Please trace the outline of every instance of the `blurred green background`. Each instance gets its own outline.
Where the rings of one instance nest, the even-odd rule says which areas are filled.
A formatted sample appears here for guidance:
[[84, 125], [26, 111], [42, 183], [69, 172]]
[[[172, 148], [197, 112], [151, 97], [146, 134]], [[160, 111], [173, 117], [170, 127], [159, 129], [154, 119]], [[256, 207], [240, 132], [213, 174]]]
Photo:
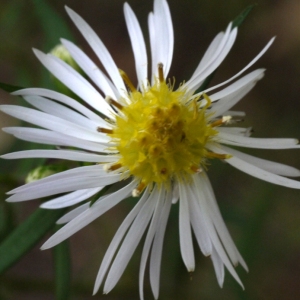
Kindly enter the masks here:
[[[218, 287], [211, 261], [203, 256], [196, 247], [196, 269], [191, 278], [185, 269], [179, 253], [178, 224], [178, 207], [174, 205], [167, 229], [162, 261], [160, 299], [233, 299], [300, 299], [300, 191], [272, 185], [246, 175], [221, 162], [213, 162], [208, 172], [223, 216], [237, 246], [249, 266], [250, 272], [246, 273], [241, 267], [236, 268], [245, 286], [244, 292], [227, 272], [223, 289]], [[228, 57], [218, 70], [212, 84], [225, 80], [240, 70], [261, 50], [271, 37], [277, 36], [275, 43], [252, 69], [263, 67], [267, 69], [265, 78], [258, 83], [254, 90], [239, 103], [236, 109], [246, 111], [247, 117], [243, 125], [254, 127], [254, 137], [299, 137], [300, 121], [299, 115], [300, 105], [300, 0], [258, 0], [256, 6], [239, 30], [238, 38]], [[84, 17], [99, 35], [111, 53], [119, 67], [127, 72], [131, 79], [135, 78], [132, 52], [123, 16], [123, 0], [67, 0], [63, 2], [58, 0], [0, 0], [0, 82], [27, 87], [35, 86], [51, 87], [51, 78], [31, 52], [32, 47], [48, 52], [58, 43], [60, 37], [70, 38], [76, 41], [88, 55], [94, 58], [94, 54], [76, 30], [64, 10], [65, 3]], [[103, 295], [100, 290], [96, 296], [91, 295], [95, 278], [103, 256], [115, 232], [134, 203], [124, 201], [70, 239], [72, 262], [72, 279], [70, 299], [138, 299], [138, 277], [141, 245], [137, 250], [119, 283], [109, 295]], [[248, 5], [254, 3], [247, 0], [203, 0], [173, 1], [169, 1], [175, 32], [175, 46], [173, 63], [169, 76], [175, 76], [177, 84], [189, 78], [213, 37], [220, 31]], [[46, 237], [12, 268], [0, 277], [0, 299], [55, 299], [52, 250], [42, 251], [38, 249]], [[40, 162], [26, 161], [1, 161], [0, 237], [4, 238], [12, 228], [27, 218], [38, 206], [38, 201], [8, 205], [4, 203], [4, 193], [15, 186], [23, 183], [25, 174]], [[300, 168], [300, 153], [296, 150], [269, 151], [265, 150], [246, 150], [251, 154], [291, 165]], [[129, 3], [137, 14], [144, 32], [147, 36], [147, 15], [154, 5], [150, 0], [130, 0]], [[1, 153], [33, 147], [23, 142], [15, 141], [3, 133], [1, 137]], [[23, 103], [19, 100], [0, 91], [0, 103]], [[0, 119], [2, 127], [18, 123], [2, 114]], [[153, 299], [147, 277], [145, 283], [145, 299]]]

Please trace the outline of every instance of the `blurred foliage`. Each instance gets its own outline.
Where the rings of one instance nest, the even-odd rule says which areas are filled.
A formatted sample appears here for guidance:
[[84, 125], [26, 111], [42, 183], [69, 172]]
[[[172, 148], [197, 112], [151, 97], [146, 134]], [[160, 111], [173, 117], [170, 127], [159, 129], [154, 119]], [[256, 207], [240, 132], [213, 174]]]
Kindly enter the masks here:
[[[247, 275], [239, 266], [238, 271], [245, 286], [244, 292], [227, 273], [223, 290], [219, 289], [210, 260], [196, 250], [197, 266], [192, 278], [186, 271], [180, 256], [178, 237], [178, 206], [173, 206], [167, 229], [162, 262], [160, 299], [231, 299], [300, 299], [298, 283], [300, 274], [299, 191], [275, 186], [249, 177], [221, 163], [212, 162], [209, 173], [223, 216], [236, 244], [251, 270]], [[298, 0], [282, 1], [261, 0], [240, 29], [236, 45], [213, 79], [212, 84], [230, 77], [245, 66], [262, 48], [273, 35], [277, 35], [277, 41], [255, 66], [268, 68], [266, 77], [236, 108], [247, 112], [246, 126], [255, 125], [254, 136], [287, 137], [299, 136], [300, 22], [299, 17], [300, 5]], [[49, 73], [42, 67], [31, 52], [32, 46], [48, 53], [58, 42], [61, 37], [74, 40], [94, 59], [94, 55], [69, 20], [61, 2], [57, 0], [0, 0], [0, 82], [7, 83], [8, 87], [23, 86], [53, 87]], [[246, 0], [212, 1], [199, 0], [169, 1], [175, 32], [175, 53], [170, 76], [175, 76], [179, 83], [191, 75], [209, 43], [219, 31], [225, 29], [228, 23], [253, 1]], [[0, 299], [53, 299], [53, 294], [59, 299], [67, 299], [70, 282], [68, 244], [63, 244], [54, 250], [55, 273], [59, 279], [54, 286], [52, 265], [49, 251], [41, 252], [35, 248], [15, 266], [0, 277]], [[101, 291], [92, 298], [92, 288], [100, 262], [111, 239], [135, 200], [129, 199], [71, 238], [73, 271], [71, 285], [72, 299], [102, 299]], [[81, 14], [100, 35], [118, 64], [131, 78], [135, 78], [132, 55], [122, 11], [123, 0], [102, 1], [90, 0], [84, 4], [79, 0], [66, 0], [65, 4]], [[23, 183], [29, 171], [42, 164], [44, 160], [1, 161], [0, 239], [5, 241], [38, 205], [38, 203], [13, 205], [4, 202], [4, 193]], [[140, 246], [115, 289], [104, 299], [138, 299], [138, 273], [141, 250]], [[247, 151], [252, 154], [299, 167], [300, 157], [295, 151], [254, 151]], [[141, 22], [143, 31], [147, 34], [146, 17], [152, 6], [152, 1], [131, 0], [130, 4]], [[12, 151], [46, 147], [17, 140], [8, 151]], [[148, 299], [153, 298], [146, 278], [145, 293]], [[8, 102], [13, 101], [7, 96], [3, 101]]]

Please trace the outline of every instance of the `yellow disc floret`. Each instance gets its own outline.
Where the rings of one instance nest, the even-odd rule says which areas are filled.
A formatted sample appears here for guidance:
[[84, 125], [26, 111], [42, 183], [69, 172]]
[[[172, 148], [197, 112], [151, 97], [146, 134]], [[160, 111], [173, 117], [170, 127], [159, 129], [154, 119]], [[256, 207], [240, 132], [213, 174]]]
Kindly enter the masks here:
[[209, 125], [206, 119], [206, 111], [208, 104], [202, 107], [196, 100], [188, 101], [188, 97], [184, 90], [180, 88], [175, 91], [164, 81], [157, 80], [155, 84], [142, 92], [135, 90], [130, 93], [126, 102], [131, 101], [121, 108], [120, 112], [116, 117], [116, 122], [112, 132], [107, 134], [112, 137], [112, 139], [115, 144], [115, 149], [120, 153], [120, 158], [117, 164], [129, 170], [130, 174], [139, 180], [144, 186], [153, 183], [169, 185], [173, 178], [180, 180], [201, 169], [201, 165], [205, 165], [205, 160], [209, 156], [205, 146], [212, 136], [218, 132]]

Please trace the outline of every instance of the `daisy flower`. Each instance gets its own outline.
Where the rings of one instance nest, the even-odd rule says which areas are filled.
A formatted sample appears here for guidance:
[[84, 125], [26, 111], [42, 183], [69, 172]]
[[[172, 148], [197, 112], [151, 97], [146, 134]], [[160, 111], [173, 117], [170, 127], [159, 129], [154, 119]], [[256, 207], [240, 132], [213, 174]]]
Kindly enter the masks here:
[[[5, 132], [23, 140], [57, 146], [56, 150], [29, 150], [7, 154], [1, 157], [8, 159], [33, 158], [49, 158], [85, 162], [84, 166], [73, 168], [21, 186], [9, 192], [8, 202], [24, 201], [54, 196], [40, 206], [46, 209], [57, 209], [77, 205], [59, 220], [59, 224], [66, 224], [43, 245], [42, 249], [50, 248], [65, 240], [128, 197], [136, 197], [136, 204], [118, 229], [104, 257], [95, 282], [94, 294], [102, 284], [104, 293], [110, 292], [118, 282], [143, 235], [145, 239], [141, 257], [139, 276], [140, 299], [143, 299], [143, 284], [146, 265], [149, 259], [150, 284], [156, 300], [159, 295], [160, 270], [164, 236], [172, 203], [179, 206], [179, 230], [181, 255], [188, 272], [195, 270], [194, 250], [192, 231], [203, 254], [211, 258], [219, 285], [223, 286], [225, 267], [242, 287], [242, 283], [233, 267], [240, 264], [247, 270], [247, 266], [233, 242], [220, 213], [213, 191], [206, 172], [211, 159], [219, 159], [250, 175], [278, 185], [299, 189], [300, 182], [285, 177], [300, 176], [300, 171], [292, 167], [254, 157], [234, 149], [228, 146], [270, 149], [284, 149], [299, 148], [298, 139], [250, 138], [251, 129], [231, 125], [245, 113], [231, 110], [234, 105], [249, 92], [264, 75], [264, 69], [257, 69], [241, 77], [267, 50], [272, 43], [273, 38], [246, 67], [225, 82], [200, 92], [196, 92], [208, 76], [218, 68], [234, 44], [238, 29], [231, 24], [214, 38], [190, 79], [176, 86], [175, 80], [168, 78], [173, 53], [174, 41], [172, 22], [168, 5], [165, 0], [154, 0], [154, 10], [149, 14], [148, 23], [150, 40], [151, 60], [148, 59], [144, 38], [138, 20], [128, 4], [124, 5], [125, 18], [133, 51], [138, 82], [134, 84], [124, 71], [119, 69], [105, 46], [89, 25], [73, 10], [66, 8], [70, 17], [99, 59], [106, 72], [102, 71], [81, 49], [71, 42], [63, 39], [62, 43], [86, 75], [85, 78], [67, 64], [53, 55], [34, 50], [38, 59], [52, 74], [88, 105], [83, 104], [61, 93], [41, 88], [28, 88], [12, 93], [24, 98], [33, 108], [10, 105], [1, 105], [1, 111], [38, 127], [14, 127], [4, 128]], [[91, 201], [108, 184], [108, 191]]]

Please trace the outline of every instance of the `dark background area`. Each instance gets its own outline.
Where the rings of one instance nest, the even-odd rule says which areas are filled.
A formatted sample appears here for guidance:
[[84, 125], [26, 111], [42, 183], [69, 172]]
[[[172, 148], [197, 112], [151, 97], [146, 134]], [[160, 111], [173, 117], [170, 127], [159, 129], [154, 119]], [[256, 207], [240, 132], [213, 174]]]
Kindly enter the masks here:
[[[240, 267], [236, 268], [245, 286], [244, 292], [227, 272], [223, 289], [218, 287], [211, 261], [203, 256], [197, 248], [195, 252], [197, 264], [191, 279], [180, 258], [178, 232], [178, 206], [173, 207], [166, 234], [162, 263], [160, 299], [247, 299], [300, 299], [300, 191], [272, 185], [246, 175], [221, 162], [213, 162], [208, 173], [215, 191], [222, 214], [236, 244], [251, 271], [247, 273]], [[300, 120], [299, 116], [300, 90], [300, 2], [296, 0], [278, 1], [260, 0], [239, 30], [238, 38], [231, 52], [219, 69], [212, 83], [218, 83], [232, 76], [244, 67], [265, 45], [276, 34], [276, 41], [268, 51], [250, 70], [263, 67], [267, 69], [265, 78], [236, 106], [237, 110], [245, 111], [247, 116], [243, 125], [254, 127], [254, 137], [300, 137]], [[48, 52], [58, 43], [60, 37], [73, 37], [89, 56], [96, 57], [69, 19], [64, 9], [64, 3], [83, 16], [100, 36], [120, 68], [135, 80], [133, 57], [123, 15], [123, 0], [88, 0], [44, 1], [0, 0], [0, 81], [24, 87], [37, 86], [46, 87], [51, 85], [50, 77], [32, 53], [32, 47]], [[138, 277], [141, 245], [137, 250], [120, 281], [109, 295], [102, 295], [101, 291], [92, 298], [93, 284], [103, 256], [116, 230], [133, 204], [125, 201], [70, 238], [72, 257], [72, 299], [138, 299]], [[169, 1], [175, 33], [175, 46], [173, 62], [169, 76], [175, 76], [177, 84], [190, 77], [210, 42], [218, 32], [225, 29], [230, 20], [234, 19], [252, 1], [242, 0], [221, 1], [217, 0]], [[21, 300], [30, 299], [54, 299], [54, 282], [51, 250], [39, 251], [42, 242], [0, 278], [0, 298]], [[288, 164], [300, 168], [300, 152], [296, 150], [244, 150], [254, 155]], [[1, 161], [1, 176], [13, 176], [21, 184], [31, 163]], [[146, 37], [148, 37], [147, 26], [147, 16], [154, 6], [151, 0], [132, 0], [128, 2], [137, 15]], [[14, 222], [19, 223], [38, 207], [38, 201], [9, 205], [9, 209], [15, 217]], [[1, 154], [14, 149], [25, 149], [26, 144], [14, 140], [4, 133], [1, 136]], [[0, 103], [20, 103], [22, 102], [0, 91]], [[145, 299], [153, 299], [147, 277], [145, 283]], [[1, 114], [1, 126], [18, 122]], [[1, 195], [13, 187], [1, 184]], [[7, 212], [7, 206], [1, 198], [0, 209]], [[66, 22], [69, 31], [60, 26], [60, 22]]]

